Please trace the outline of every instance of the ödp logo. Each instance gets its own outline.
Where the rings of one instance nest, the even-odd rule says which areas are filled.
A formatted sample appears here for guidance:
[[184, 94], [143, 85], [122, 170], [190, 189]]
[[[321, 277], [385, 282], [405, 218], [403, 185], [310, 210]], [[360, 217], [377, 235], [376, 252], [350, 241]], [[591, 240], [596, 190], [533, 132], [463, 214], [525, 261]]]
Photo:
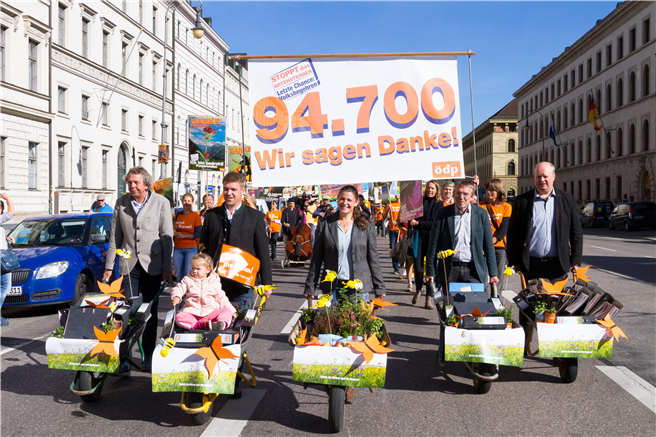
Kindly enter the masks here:
[[460, 162], [456, 161], [450, 162], [436, 162], [432, 163], [433, 177], [437, 178], [450, 177], [460, 177], [461, 173]]

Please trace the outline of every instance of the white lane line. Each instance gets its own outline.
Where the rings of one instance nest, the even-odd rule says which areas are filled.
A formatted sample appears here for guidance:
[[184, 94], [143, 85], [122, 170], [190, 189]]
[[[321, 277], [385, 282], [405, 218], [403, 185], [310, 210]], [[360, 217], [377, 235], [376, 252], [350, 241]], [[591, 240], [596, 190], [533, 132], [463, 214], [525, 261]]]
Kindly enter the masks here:
[[243, 388], [241, 399], [229, 400], [207, 427], [200, 437], [217, 436], [239, 436], [246, 425], [252, 414], [267, 390], [261, 389], [257, 389]]
[[18, 349], [29, 344], [42, 339], [50, 336], [50, 332], [40, 337], [27, 341], [11, 347], [7, 347], [1, 351], [0, 352], [0, 356], [4, 355], [4, 354]]
[[613, 275], [627, 279], [638, 282], [652, 285], [651, 284], [650, 282], [643, 281], [639, 279], [624, 275], [618, 273], [603, 269], [593, 266], [591, 266], [593, 269]]
[[612, 249], [596, 246], [590, 246], [590, 247], [604, 250], [612, 251], [616, 251], [618, 250]]
[[643, 257], [652, 259], [653, 258], [655, 257], [651, 256], [644, 255]]
[[292, 329], [300, 317], [302, 313], [301, 310], [304, 308], [308, 309], [308, 303], [306, 299], [303, 304], [286, 325], [281, 332], [281, 334], [290, 334], [292, 330]]
[[621, 366], [616, 367], [610, 366], [595, 366], [602, 372], [653, 412], [656, 413], [656, 388], [626, 368]]

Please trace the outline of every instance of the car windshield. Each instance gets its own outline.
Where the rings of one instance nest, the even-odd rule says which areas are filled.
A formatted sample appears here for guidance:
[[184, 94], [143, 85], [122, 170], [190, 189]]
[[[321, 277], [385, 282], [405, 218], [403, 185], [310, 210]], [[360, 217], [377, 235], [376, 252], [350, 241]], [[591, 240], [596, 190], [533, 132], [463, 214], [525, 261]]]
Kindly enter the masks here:
[[78, 219], [66, 219], [62, 220], [58, 219], [26, 221], [21, 222], [10, 234], [15, 240], [14, 247], [38, 246], [61, 245], [82, 245], [88, 219], [80, 218]]

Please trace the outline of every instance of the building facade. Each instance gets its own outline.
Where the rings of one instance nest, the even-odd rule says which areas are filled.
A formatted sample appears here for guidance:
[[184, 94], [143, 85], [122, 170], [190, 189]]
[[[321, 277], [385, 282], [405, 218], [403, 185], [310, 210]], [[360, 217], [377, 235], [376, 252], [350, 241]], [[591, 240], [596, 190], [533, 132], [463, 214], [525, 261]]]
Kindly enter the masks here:
[[16, 1], [3, 1], [1, 5], [0, 30], [0, 79], [1, 85], [0, 110], [0, 190], [8, 192], [18, 212], [13, 220], [17, 222], [28, 216], [47, 213], [49, 209], [49, 145], [51, 141], [51, 122], [53, 118], [53, 103], [51, 99], [50, 62], [50, 44], [51, 32], [49, 3], [41, 1], [26, 2]]
[[[593, 200], [629, 201], [654, 200], [656, 171], [656, 85], [654, 69], [656, 65], [655, 13], [654, 2], [626, 2], [617, 4], [617, 8], [535, 75], [514, 94], [519, 103], [520, 120], [519, 151], [519, 193], [533, 188], [532, 172], [535, 164], [544, 159], [554, 163], [557, 173], [555, 187], [572, 193], [580, 206]], [[589, 119], [590, 105], [594, 102], [599, 114], [595, 121], [601, 128], [597, 131]], [[552, 121], [557, 132], [556, 139], [557, 147], [549, 136], [549, 129]]]
[[199, 39], [194, 38], [192, 31], [196, 20], [196, 10], [192, 8], [189, 1], [179, 1], [175, 14], [175, 91], [175, 134], [172, 158], [175, 181], [188, 185], [197, 202], [204, 194], [220, 184], [223, 172], [189, 171], [189, 149], [187, 137], [187, 120], [189, 116], [198, 116], [217, 117], [223, 115], [225, 58], [230, 46], [212, 29], [210, 18], [206, 18], [203, 27], [205, 31], [203, 37]]
[[[226, 148], [228, 152], [229, 169], [234, 170], [239, 169], [242, 162], [243, 145], [245, 144], [246, 165], [250, 167], [251, 152], [250, 131], [249, 133], [250, 119], [247, 114], [250, 114], [249, 105], [248, 65], [247, 60], [238, 60], [234, 58], [226, 57], [225, 86], [225, 113], [227, 121], [226, 138], [227, 143]], [[251, 181], [248, 177], [246, 181]]]
[[[129, 168], [139, 165], [147, 169], [156, 180], [163, 176], [158, 162], [158, 144], [169, 144], [173, 110], [172, 87], [169, 82], [165, 106], [167, 129], [162, 139], [163, 68], [167, 69], [170, 78], [172, 68], [171, 21], [166, 19], [168, 2], [158, 0], [81, 2], [60, 0], [52, 3], [51, 18], [53, 25], [52, 52], [52, 79], [54, 119], [50, 169], [55, 213], [89, 210], [98, 194], [105, 194], [108, 205], [113, 205], [117, 197], [127, 192], [123, 177]], [[164, 47], [165, 31], [170, 36], [164, 66]]]
[[476, 142], [476, 167], [474, 157], [474, 135], [470, 132], [463, 140], [463, 156], [465, 167], [465, 174], [471, 176], [475, 174], [479, 174], [480, 184], [479, 188], [483, 188], [492, 179], [500, 179], [503, 183], [508, 197], [513, 198], [517, 192], [517, 170], [518, 155], [517, 150], [518, 132], [517, 125], [518, 111], [517, 99], [515, 99], [476, 128], [475, 132]]

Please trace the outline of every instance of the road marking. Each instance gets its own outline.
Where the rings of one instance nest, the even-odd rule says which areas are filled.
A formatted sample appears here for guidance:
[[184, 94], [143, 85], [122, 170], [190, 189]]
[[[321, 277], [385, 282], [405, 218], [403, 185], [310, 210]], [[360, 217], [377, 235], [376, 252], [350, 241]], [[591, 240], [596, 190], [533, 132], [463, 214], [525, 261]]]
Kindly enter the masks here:
[[650, 258], [650, 259], [655, 257], [644, 255], [645, 258]]
[[239, 436], [246, 425], [252, 414], [264, 395], [266, 391], [265, 389], [242, 389], [242, 398], [229, 400], [210, 423], [200, 437], [207, 436]]
[[610, 366], [595, 366], [612, 380], [652, 411], [656, 414], [656, 388], [626, 368], [621, 366], [616, 367]]
[[40, 337], [24, 342], [12, 347], [7, 347], [1, 351], [0, 352], [0, 356], [4, 355], [4, 354], [18, 349], [29, 344], [42, 339], [50, 336], [50, 332]]
[[599, 271], [603, 272], [620, 277], [634, 281], [646, 284], [652, 285], [652, 283], [628, 276], [624, 275], [614, 272], [596, 267], [591, 265], [592, 268]]
[[301, 309], [307, 309], [308, 307], [308, 303], [306, 299], [303, 304], [286, 325], [281, 332], [281, 334], [290, 334], [292, 330], [292, 329], [300, 317], [302, 313]]
[[591, 246], [589, 247], [605, 250], [611, 251], [615, 251], [617, 250], [602, 247], [596, 246]]

